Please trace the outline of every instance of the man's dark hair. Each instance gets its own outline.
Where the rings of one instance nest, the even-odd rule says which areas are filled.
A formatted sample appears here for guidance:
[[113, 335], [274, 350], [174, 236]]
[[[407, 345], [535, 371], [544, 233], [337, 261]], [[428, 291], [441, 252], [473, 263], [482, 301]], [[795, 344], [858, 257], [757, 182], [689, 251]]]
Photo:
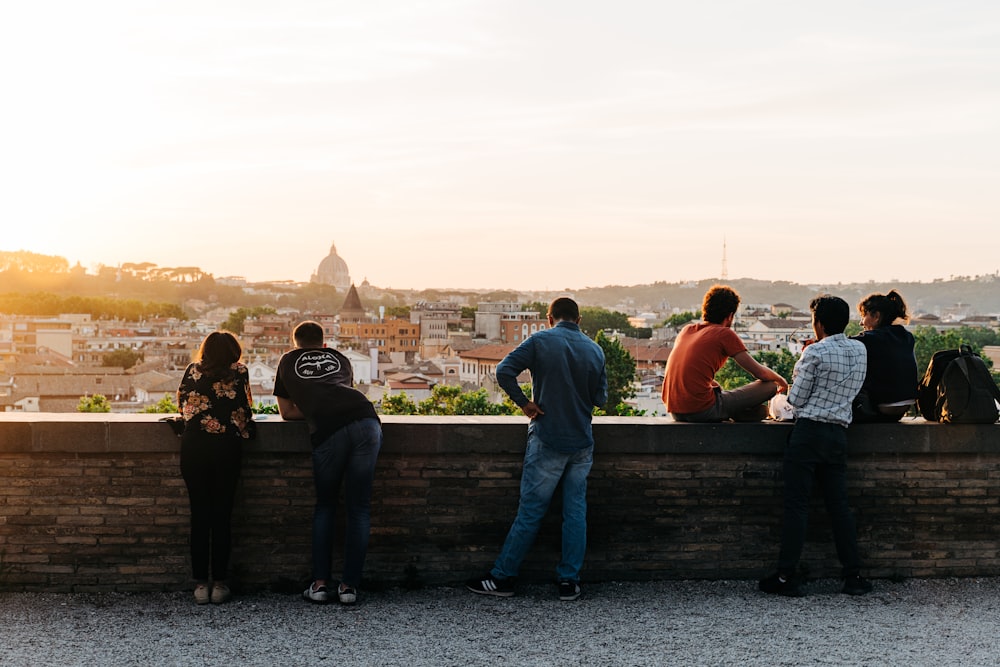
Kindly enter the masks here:
[[322, 347], [324, 342], [324, 332], [322, 326], [318, 323], [314, 321], [304, 321], [296, 326], [292, 335], [293, 341], [296, 346], [302, 348], [309, 348]]
[[822, 324], [824, 332], [828, 335], [833, 335], [843, 333], [850, 319], [850, 308], [846, 301], [838, 297], [827, 294], [816, 296], [810, 303], [809, 308], [814, 314], [815, 319]]
[[730, 315], [737, 311], [740, 301], [740, 296], [735, 290], [728, 286], [722, 285], [715, 285], [708, 290], [703, 298], [702, 311], [704, 320], [709, 323], [720, 324]]
[[574, 300], [567, 297], [560, 297], [552, 301], [548, 309], [548, 314], [554, 321], [565, 321], [576, 322], [580, 317], [580, 313], [578, 305]]

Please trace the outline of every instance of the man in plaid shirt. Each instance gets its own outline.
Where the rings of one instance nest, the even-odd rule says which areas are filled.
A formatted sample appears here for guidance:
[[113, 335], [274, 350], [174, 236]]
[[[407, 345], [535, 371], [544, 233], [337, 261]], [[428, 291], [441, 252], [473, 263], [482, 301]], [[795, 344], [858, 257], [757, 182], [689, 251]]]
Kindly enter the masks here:
[[866, 375], [867, 351], [862, 343], [845, 337], [843, 333], [850, 318], [850, 307], [843, 299], [823, 294], [810, 303], [813, 328], [817, 342], [807, 347], [795, 366], [793, 382], [787, 398], [796, 411], [796, 420], [785, 451], [783, 466], [784, 484], [784, 516], [777, 572], [759, 582], [759, 588], [764, 592], [796, 597], [801, 595], [795, 575], [806, 535], [810, 497], [813, 483], [819, 480], [831, 520], [837, 552], [843, 568], [844, 594], [861, 595], [872, 591], [872, 584], [860, 576], [861, 563], [858, 551], [854, 519], [847, 502], [846, 477], [847, 428], [852, 420], [852, 402], [860, 391]]

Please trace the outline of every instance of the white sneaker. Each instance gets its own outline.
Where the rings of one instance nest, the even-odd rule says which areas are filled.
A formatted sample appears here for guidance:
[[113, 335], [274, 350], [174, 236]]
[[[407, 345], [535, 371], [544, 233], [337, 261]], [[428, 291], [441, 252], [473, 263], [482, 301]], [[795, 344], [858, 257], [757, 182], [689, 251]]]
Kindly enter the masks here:
[[212, 586], [210, 599], [212, 604], [222, 604], [228, 601], [231, 597], [231, 592], [228, 586], [223, 583], [217, 583]]
[[314, 581], [303, 593], [303, 598], [313, 603], [322, 604], [329, 602], [329, 595], [327, 587], [324, 585], [316, 586]]
[[194, 598], [197, 605], [204, 605], [210, 603], [210, 594], [208, 584], [201, 583], [196, 585], [194, 592]]
[[357, 598], [357, 592], [355, 588], [341, 584], [338, 590], [338, 599], [341, 605], [355, 605]]

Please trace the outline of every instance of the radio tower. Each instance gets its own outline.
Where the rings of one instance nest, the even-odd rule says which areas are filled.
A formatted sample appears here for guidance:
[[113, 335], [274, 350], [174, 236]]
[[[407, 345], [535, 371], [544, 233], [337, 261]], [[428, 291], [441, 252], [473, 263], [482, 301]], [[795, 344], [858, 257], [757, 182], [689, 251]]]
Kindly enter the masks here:
[[724, 236], [722, 257], [721, 274], [720, 278], [723, 282], [728, 280], [727, 253], [726, 252], [726, 241]]

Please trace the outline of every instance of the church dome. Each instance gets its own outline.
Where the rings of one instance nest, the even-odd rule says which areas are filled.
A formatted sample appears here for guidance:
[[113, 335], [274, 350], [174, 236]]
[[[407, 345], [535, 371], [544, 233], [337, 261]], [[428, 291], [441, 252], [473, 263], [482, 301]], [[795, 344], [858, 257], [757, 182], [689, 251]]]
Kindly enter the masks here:
[[340, 290], [346, 291], [351, 286], [351, 280], [347, 264], [337, 253], [335, 245], [331, 245], [330, 254], [321, 261], [317, 270], [311, 277], [311, 282], [314, 282], [333, 286]]

